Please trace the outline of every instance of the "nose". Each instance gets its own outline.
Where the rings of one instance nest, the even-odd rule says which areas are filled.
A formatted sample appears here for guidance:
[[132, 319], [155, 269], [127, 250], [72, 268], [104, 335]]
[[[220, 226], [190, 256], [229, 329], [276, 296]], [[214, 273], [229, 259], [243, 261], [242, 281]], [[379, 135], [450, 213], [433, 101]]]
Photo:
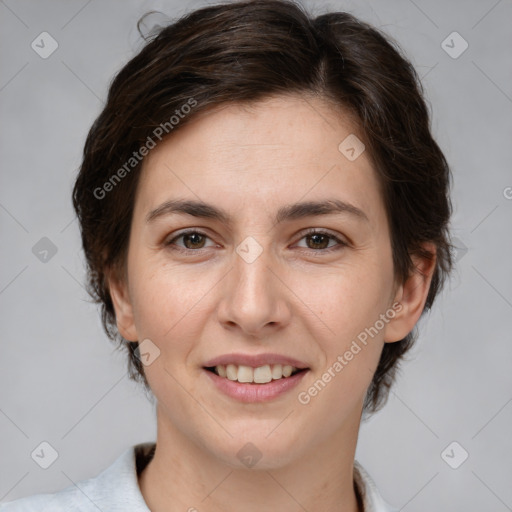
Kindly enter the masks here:
[[227, 274], [218, 309], [218, 317], [220, 322], [226, 329], [239, 330], [248, 336], [261, 338], [283, 328], [290, 323], [291, 313], [288, 289], [283, 281], [282, 267], [273, 260], [268, 250], [264, 250], [262, 254], [254, 261], [248, 262], [235, 253], [234, 258], [234, 268]]

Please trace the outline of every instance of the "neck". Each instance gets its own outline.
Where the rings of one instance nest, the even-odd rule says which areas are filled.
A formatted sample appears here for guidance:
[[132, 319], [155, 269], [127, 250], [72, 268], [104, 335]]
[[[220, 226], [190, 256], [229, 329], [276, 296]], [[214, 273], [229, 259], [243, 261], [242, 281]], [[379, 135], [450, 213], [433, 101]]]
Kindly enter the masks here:
[[356, 512], [360, 510], [354, 487], [353, 464], [359, 424], [355, 422], [329, 438], [323, 440], [296, 459], [284, 466], [276, 462], [273, 467], [262, 469], [256, 464], [250, 468], [243, 468], [221, 461], [204, 447], [192, 441], [191, 437], [174, 427], [171, 422], [167, 422], [159, 409], [157, 415], [157, 444], [154, 457], [139, 476], [139, 485], [143, 496], [151, 512], [172, 512], [185, 510], [191, 512], [233, 512], [241, 510], [248, 512], [259, 512], [270, 508], [284, 512], [295, 512], [300, 509], [312, 512]]

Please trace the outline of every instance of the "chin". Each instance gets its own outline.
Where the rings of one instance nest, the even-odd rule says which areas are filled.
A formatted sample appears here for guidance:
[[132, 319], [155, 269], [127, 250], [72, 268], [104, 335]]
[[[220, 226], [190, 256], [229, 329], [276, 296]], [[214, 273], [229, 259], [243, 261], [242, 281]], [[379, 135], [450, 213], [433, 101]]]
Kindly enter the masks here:
[[283, 431], [281, 436], [277, 436], [275, 432], [267, 436], [269, 431], [260, 429], [254, 429], [254, 435], [251, 435], [249, 430], [244, 431], [243, 434], [237, 435], [233, 432], [233, 438], [225, 439], [226, 443], [223, 447], [218, 445], [212, 447], [212, 455], [233, 469], [245, 469], [253, 471], [262, 470], [273, 470], [282, 468], [294, 462], [300, 455], [297, 451], [297, 446], [304, 447], [304, 438], [301, 439], [301, 443], [296, 442], [287, 432]]

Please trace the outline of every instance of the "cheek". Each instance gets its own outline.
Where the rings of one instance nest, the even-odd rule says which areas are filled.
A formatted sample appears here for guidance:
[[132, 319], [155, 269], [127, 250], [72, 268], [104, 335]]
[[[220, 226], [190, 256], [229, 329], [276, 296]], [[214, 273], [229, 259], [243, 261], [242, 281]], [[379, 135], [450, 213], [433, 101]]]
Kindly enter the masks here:
[[166, 340], [181, 337], [183, 331], [190, 333], [194, 331], [194, 326], [199, 326], [199, 319], [204, 306], [202, 301], [211, 289], [215, 281], [213, 278], [209, 279], [207, 273], [198, 277], [197, 270], [192, 274], [174, 266], [162, 264], [156, 266], [156, 270], [150, 268], [152, 262], [148, 261], [147, 265], [135, 272], [133, 282], [134, 319], [139, 332], [146, 337], [154, 338], [156, 342], [162, 343]]
[[[144, 369], [147, 380], [156, 397], [177, 405], [177, 410], [185, 411], [191, 407], [189, 398], [177, 382], [185, 382], [190, 370], [188, 365], [189, 356], [201, 338], [205, 323], [211, 316], [211, 310], [205, 310], [212, 306], [207, 299], [219, 277], [210, 272], [198, 273], [197, 269], [193, 272], [157, 261], [152, 266], [150, 260], [146, 259], [146, 264], [134, 269], [133, 287], [134, 320], [141, 340], [148, 338], [157, 348], [158, 357]], [[191, 382], [189, 391], [193, 392], [194, 381]]]
[[302, 280], [302, 296], [308, 297], [307, 304], [316, 315], [308, 315], [311, 319], [309, 329], [319, 346], [322, 356], [321, 363], [317, 373], [317, 379], [312, 388], [301, 390], [306, 393], [303, 403], [309, 400], [316, 401], [317, 406], [330, 408], [335, 403], [340, 418], [359, 405], [365, 394], [378, 364], [383, 345], [384, 330], [379, 319], [388, 306], [387, 301], [392, 280], [390, 269], [377, 262], [348, 266], [331, 273], [329, 277], [319, 281], [312, 276]]
[[[386, 308], [387, 289], [384, 280], [372, 273], [360, 274], [356, 272], [330, 280], [328, 285], [309, 295], [311, 309], [318, 307], [318, 316], [323, 321], [309, 327], [322, 353], [321, 365], [316, 371], [315, 379], [308, 383], [308, 388], [301, 388], [298, 401], [306, 407], [310, 405], [315, 417], [324, 414], [328, 409], [330, 420], [323, 426], [327, 430], [334, 428], [354, 411], [360, 407], [377, 366], [384, 343], [382, 329], [375, 329], [375, 325]], [[305, 289], [313, 289], [305, 284]]]
[[316, 320], [328, 345], [334, 349], [340, 350], [361, 332], [375, 323], [381, 313], [385, 312], [392, 283], [392, 276], [389, 275], [390, 271], [379, 264], [363, 262], [359, 265], [349, 265], [334, 270], [325, 275], [303, 274], [292, 286], [300, 297], [306, 297], [305, 303], [315, 315], [309, 315], [312, 321]]

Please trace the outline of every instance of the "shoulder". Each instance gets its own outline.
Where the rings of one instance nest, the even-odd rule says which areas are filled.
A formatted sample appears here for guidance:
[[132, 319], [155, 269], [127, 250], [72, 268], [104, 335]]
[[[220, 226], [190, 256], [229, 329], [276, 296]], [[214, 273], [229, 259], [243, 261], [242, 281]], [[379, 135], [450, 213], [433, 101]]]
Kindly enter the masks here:
[[398, 512], [398, 510], [385, 502], [378, 490], [373, 480], [365, 469], [356, 460], [354, 463], [354, 480], [360, 494], [362, 495], [363, 507], [364, 512]]
[[98, 510], [144, 512], [149, 512], [138, 487], [137, 466], [144, 463], [144, 459], [151, 453], [154, 443], [142, 443], [131, 447], [121, 454], [114, 463], [98, 475], [92, 478], [78, 482], [58, 492], [37, 494], [5, 503], [0, 505], [0, 512], [98, 512]]
[[73, 511], [84, 511], [89, 509], [84, 508], [83, 500], [77, 500], [77, 495], [74, 488], [69, 487], [61, 491], [52, 494], [47, 493], [30, 496], [6, 503], [0, 505], [0, 512], [41, 512], [46, 511], [50, 512]]

